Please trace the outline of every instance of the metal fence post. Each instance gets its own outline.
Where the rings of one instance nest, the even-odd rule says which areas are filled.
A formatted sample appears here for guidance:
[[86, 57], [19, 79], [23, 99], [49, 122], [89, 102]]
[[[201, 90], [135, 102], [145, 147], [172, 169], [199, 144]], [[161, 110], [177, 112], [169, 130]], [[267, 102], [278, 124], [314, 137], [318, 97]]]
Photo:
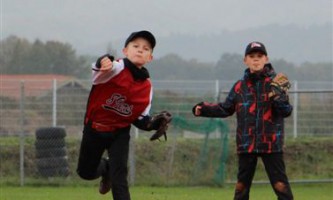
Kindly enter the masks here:
[[21, 93], [20, 110], [20, 125], [21, 129], [20, 138], [20, 185], [23, 186], [24, 186], [24, 176], [25, 178], [24, 169], [24, 145], [25, 141], [24, 136], [24, 120], [25, 122], [24, 102], [25, 96], [24, 81], [21, 81], [20, 89]]
[[217, 103], [219, 100], [220, 94], [219, 89], [220, 91], [219, 86], [219, 80], [216, 80], [215, 83], [215, 95]]
[[[294, 94], [294, 100], [293, 105], [294, 103], [293, 109], [294, 107], [293, 114], [293, 138], [297, 138], [298, 132], [297, 128], [298, 112], [297, 113], [298, 109], [298, 93], [296, 92]], [[297, 81], [294, 81], [294, 90], [297, 91], [298, 90], [298, 86]]]
[[53, 93], [52, 108], [52, 117], [53, 121], [52, 121], [53, 123], [52, 124], [54, 127], [57, 126], [57, 80], [55, 79], [53, 79]]
[[[219, 84], [219, 80], [215, 80], [215, 98], [217, 103], [219, 103], [220, 99], [220, 91]], [[213, 132], [215, 132], [215, 136], [216, 138], [220, 137], [220, 135], [218, 129], [217, 129]]]

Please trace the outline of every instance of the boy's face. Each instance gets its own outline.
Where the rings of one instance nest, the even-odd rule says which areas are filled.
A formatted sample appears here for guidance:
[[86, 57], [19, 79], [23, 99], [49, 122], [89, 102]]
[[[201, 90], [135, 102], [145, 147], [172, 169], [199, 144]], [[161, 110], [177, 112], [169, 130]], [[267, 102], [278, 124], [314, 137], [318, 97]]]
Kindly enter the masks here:
[[141, 38], [139, 37], [128, 43], [128, 44], [123, 50], [124, 55], [134, 64], [138, 67], [140, 68], [147, 63], [149, 63], [153, 58], [152, 53], [153, 51], [149, 42], [143, 38]]
[[269, 60], [267, 56], [264, 54], [260, 52], [254, 52], [249, 54], [244, 57], [244, 63], [249, 69], [251, 73], [258, 73], [262, 71], [264, 67], [264, 66], [268, 61]]

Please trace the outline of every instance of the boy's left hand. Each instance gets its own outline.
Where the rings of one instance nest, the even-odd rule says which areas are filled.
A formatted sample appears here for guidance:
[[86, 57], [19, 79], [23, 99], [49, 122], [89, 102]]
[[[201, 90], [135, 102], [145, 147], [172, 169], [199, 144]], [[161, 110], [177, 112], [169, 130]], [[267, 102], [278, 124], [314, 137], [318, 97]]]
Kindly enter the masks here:
[[164, 135], [166, 141], [167, 139], [167, 137], [166, 132], [168, 128], [168, 126], [172, 120], [172, 114], [167, 111], [162, 111], [161, 113], [154, 115], [151, 119], [150, 126], [157, 131], [151, 136], [150, 140], [153, 141], [158, 139], [162, 136]]

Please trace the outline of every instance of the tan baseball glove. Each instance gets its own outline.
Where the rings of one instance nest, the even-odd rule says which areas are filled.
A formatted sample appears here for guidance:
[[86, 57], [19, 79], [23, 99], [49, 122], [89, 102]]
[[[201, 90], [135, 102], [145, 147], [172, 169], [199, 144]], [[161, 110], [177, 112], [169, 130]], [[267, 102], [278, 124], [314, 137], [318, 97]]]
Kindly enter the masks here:
[[289, 82], [288, 78], [285, 74], [281, 73], [278, 73], [273, 79], [271, 83], [271, 92], [269, 93], [269, 97], [271, 97], [276, 98], [274, 97], [279, 96], [283, 93], [286, 94], [290, 88], [291, 86], [290, 82]]

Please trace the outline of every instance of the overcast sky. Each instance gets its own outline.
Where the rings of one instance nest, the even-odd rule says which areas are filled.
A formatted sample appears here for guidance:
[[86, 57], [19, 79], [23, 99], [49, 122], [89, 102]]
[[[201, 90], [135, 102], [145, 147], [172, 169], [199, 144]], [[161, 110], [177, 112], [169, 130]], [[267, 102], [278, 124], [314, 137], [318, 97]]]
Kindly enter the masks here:
[[81, 43], [91, 43], [103, 41], [125, 40], [129, 33], [137, 30], [146, 29], [152, 31], [157, 37], [166, 37], [172, 34], [185, 34], [206, 35], [219, 33], [225, 30], [234, 31], [271, 24], [278, 24], [282, 25], [295, 24], [306, 27], [328, 23], [332, 23], [332, 0], [216, 0], [209, 0], [203, 1], [193, 0], [78, 0], [1, 0], [1, 40], [13, 34], [33, 41], [37, 38], [44, 40], [58, 40], [71, 43], [74, 47]]

